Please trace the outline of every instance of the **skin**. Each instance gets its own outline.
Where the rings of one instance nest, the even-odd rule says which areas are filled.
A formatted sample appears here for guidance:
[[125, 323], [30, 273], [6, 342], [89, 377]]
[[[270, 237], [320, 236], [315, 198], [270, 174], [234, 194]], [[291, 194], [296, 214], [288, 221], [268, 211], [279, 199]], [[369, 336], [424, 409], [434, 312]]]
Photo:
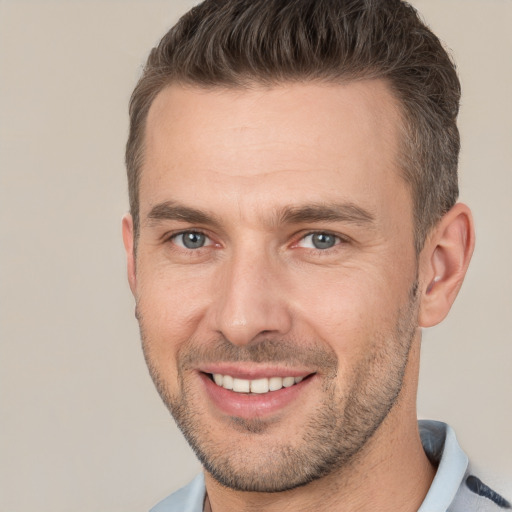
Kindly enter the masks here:
[[[400, 110], [384, 82], [373, 80], [339, 85], [313, 84], [283, 84], [272, 88], [254, 87], [248, 90], [184, 88], [175, 84], [160, 93], [151, 107], [146, 126], [146, 151], [140, 187], [140, 230], [136, 256], [133, 250], [133, 226], [129, 214], [123, 220], [123, 235], [128, 261], [128, 279], [136, 300], [145, 356], [156, 386], [188, 438], [214, 463], [205, 474], [211, 510], [320, 510], [331, 511], [368, 510], [418, 510], [435, 474], [420, 445], [415, 410], [421, 328], [439, 323], [447, 313], [461, 285], [475, 243], [471, 216], [466, 206], [458, 204], [433, 228], [420, 255], [415, 252], [411, 193], [397, 170], [400, 126]], [[215, 398], [215, 385], [204, 375], [214, 371], [255, 378], [288, 372], [309, 377], [276, 406], [266, 394], [241, 406], [235, 393]], [[297, 469], [303, 466], [285, 453], [302, 454], [305, 462], [315, 458], [310, 446], [325, 446], [325, 453], [337, 450], [337, 462], [309, 483], [295, 481], [274, 493], [264, 492], [292, 462]], [[183, 245], [183, 231], [206, 234], [205, 245], [193, 250]], [[335, 245], [326, 249], [315, 248], [311, 235], [314, 231], [334, 235]]]

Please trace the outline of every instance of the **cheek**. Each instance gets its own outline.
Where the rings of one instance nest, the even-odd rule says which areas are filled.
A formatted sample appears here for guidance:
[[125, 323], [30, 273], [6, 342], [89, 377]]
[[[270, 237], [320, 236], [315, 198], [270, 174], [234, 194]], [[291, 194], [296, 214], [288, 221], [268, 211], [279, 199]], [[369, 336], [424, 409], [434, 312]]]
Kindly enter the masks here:
[[173, 271], [169, 268], [163, 269], [154, 268], [140, 272], [138, 276], [137, 305], [139, 319], [148, 348], [153, 352], [158, 351], [159, 354], [174, 353], [193, 335], [206, 306], [208, 296], [206, 288], [208, 283], [199, 275], [187, 275], [186, 273]]
[[303, 280], [297, 294], [303, 298], [296, 301], [300, 310], [298, 315], [310, 330], [333, 348], [340, 358], [340, 362], [352, 359], [359, 353], [367, 353], [370, 348], [381, 340], [383, 334], [394, 333], [399, 305], [407, 301], [407, 294], [403, 293], [407, 286], [405, 281], [398, 286], [387, 277], [367, 269], [346, 269], [335, 275], [330, 274], [327, 279], [312, 275]]

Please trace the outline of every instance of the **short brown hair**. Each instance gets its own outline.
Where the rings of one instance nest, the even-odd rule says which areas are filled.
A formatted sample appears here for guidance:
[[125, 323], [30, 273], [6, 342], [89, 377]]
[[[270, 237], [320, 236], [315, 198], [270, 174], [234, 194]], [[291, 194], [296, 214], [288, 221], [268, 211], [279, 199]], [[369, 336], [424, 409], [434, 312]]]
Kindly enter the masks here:
[[126, 158], [131, 212], [136, 236], [139, 228], [138, 186], [144, 154], [144, 133], [149, 108], [159, 92], [172, 83], [192, 84], [202, 87], [243, 87], [253, 84], [271, 85], [293, 81], [320, 81], [333, 83], [368, 78], [385, 79], [402, 107], [403, 137], [400, 155], [400, 166], [404, 179], [410, 184], [414, 203], [416, 250], [421, 251], [427, 233], [455, 203], [458, 196], [457, 166], [460, 143], [456, 120], [459, 106], [460, 86], [454, 64], [438, 39], [420, 19], [414, 8], [401, 0], [206, 0], [186, 13], [151, 52], [130, 100], [130, 131], [126, 149]]

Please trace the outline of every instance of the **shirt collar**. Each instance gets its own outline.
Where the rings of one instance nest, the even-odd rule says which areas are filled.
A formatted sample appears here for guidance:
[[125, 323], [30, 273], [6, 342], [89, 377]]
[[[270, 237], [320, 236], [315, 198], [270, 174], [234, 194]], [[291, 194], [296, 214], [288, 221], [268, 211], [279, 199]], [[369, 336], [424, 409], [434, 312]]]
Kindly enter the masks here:
[[432, 464], [438, 467], [437, 471], [431, 486], [418, 512], [445, 512], [452, 502], [462, 481], [468, 466], [468, 457], [459, 446], [453, 429], [445, 423], [435, 421], [419, 420], [419, 427], [422, 444], [426, 454]]

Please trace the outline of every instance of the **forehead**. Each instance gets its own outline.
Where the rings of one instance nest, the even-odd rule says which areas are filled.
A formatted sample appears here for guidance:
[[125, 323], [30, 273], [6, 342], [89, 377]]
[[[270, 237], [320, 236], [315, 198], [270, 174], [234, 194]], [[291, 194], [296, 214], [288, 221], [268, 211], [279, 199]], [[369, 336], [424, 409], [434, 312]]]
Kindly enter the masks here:
[[[391, 189], [404, 186], [398, 172], [397, 159], [401, 123], [398, 105], [385, 82], [376, 79], [342, 84], [296, 83], [268, 87], [256, 86], [250, 89], [202, 88], [173, 85], [160, 92], [149, 110], [145, 138], [145, 155], [140, 188], [141, 213], [156, 203], [175, 198], [165, 196], [187, 194], [199, 201], [211, 201], [211, 192], [221, 193], [225, 200], [265, 202], [272, 191], [277, 202], [307, 194], [310, 201], [337, 200], [340, 194], [351, 200], [356, 196], [371, 202], [377, 187]], [[287, 195], [280, 198], [276, 190]]]

